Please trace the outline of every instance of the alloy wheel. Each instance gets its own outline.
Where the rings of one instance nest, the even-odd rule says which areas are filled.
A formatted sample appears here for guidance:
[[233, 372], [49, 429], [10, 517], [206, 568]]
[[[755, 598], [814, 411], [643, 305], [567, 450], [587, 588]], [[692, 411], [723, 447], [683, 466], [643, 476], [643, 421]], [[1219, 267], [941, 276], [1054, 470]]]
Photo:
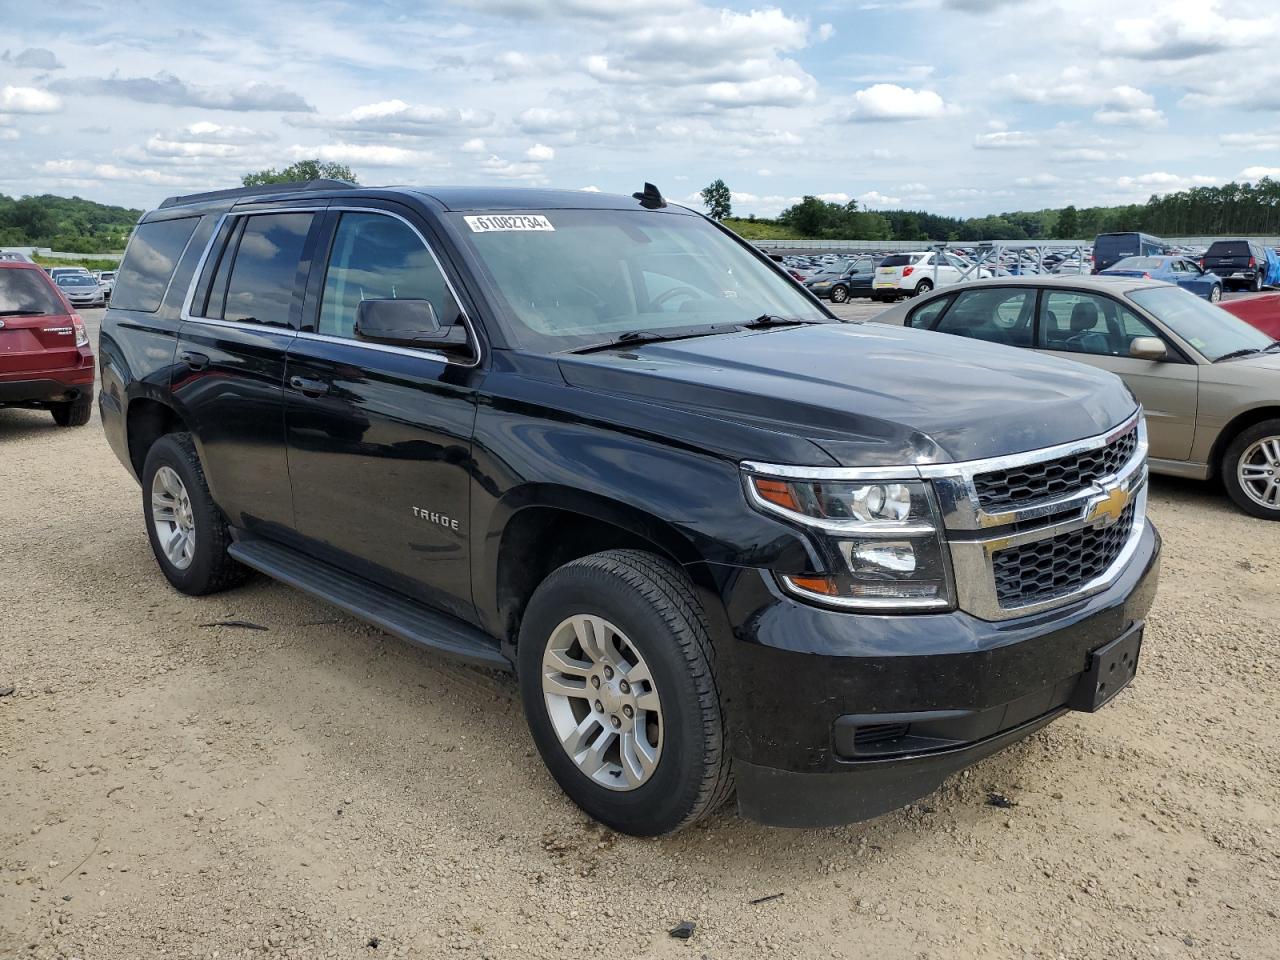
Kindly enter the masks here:
[[576, 615], [561, 622], [551, 634], [543, 655], [542, 688], [548, 716], [562, 747], [582, 773], [599, 785], [615, 791], [633, 791], [647, 782], [656, 770], [663, 747], [663, 721], [660, 698], [648, 665], [627, 636], [613, 624], [598, 616]]
[[159, 542], [168, 561], [178, 570], [186, 570], [194, 560], [196, 531], [193, 509], [188, 491], [177, 473], [170, 466], [161, 466], [155, 473], [152, 484], [151, 501], [152, 522]]
[[1239, 458], [1237, 465], [1237, 475], [1241, 488], [1252, 501], [1269, 510], [1280, 510], [1280, 437], [1264, 437], [1250, 445]]

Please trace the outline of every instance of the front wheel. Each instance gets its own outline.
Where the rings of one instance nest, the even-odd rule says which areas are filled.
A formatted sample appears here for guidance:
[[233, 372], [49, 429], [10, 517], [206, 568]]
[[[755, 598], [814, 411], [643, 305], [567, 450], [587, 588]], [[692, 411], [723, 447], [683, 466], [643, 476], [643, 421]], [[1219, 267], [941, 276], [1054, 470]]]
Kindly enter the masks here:
[[1216, 304], [1222, 301], [1222, 288], [1218, 285], [1214, 285], [1211, 290], [1209, 297], [1209, 301]]
[[1242, 431], [1229, 445], [1223, 458], [1222, 471], [1223, 481], [1228, 493], [1237, 506], [1253, 516], [1270, 520], [1280, 520], [1280, 420], [1268, 420]]
[[534, 592], [521, 623], [517, 653], [521, 697], [532, 736], [549, 771], [568, 796], [593, 818], [620, 832], [640, 836], [660, 835], [679, 829], [716, 810], [731, 792], [732, 781], [711, 643], [704, 617], [689, 581], [678, 568], [655, 555], [636, 550], [612, 550], [575, 560], [553, 572]]
[[912, 294], [912, 296], [920, 296], [929, 293], [933, 288], [933, 283], [927, 279], [920, 280]]
[[849, 298], [849, 294], [848, 289], [842, 286], [835, 286], [830, 292], [830, 298], [833, 303], [845, 303]]

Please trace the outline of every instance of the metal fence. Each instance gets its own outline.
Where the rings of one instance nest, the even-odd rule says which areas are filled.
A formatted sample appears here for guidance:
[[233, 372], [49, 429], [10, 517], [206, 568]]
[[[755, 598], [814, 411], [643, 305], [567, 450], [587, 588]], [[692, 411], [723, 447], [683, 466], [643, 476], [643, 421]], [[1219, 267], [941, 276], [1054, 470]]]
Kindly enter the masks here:
[[81, 260], [102, 260], [118, 262], [122, 259], [122, 254], [118, 253], [88, 253], [90, 254], [53, 251], [49, 248], [26, 246], [12, 246], [8, 247], [0, 247], [0, 252], [22, 254], [31, 259], [37, 256], [54, 259]]
[[[913, 251], [936, 248], [940, 246], [954, 247], [997, 246], [1008, 249], [1021, 246], [1046, 248], [1055, 247], [1073, 248], [1092, 245], [1093, 238], [1070, 240], [1040, 240], [1020, 241], [997, 239], [978, 241], [903, 241], [772, 239], [751, 240], [751, 243], [768, 252], [794, 252], [819, 253]], [[1218, 239], [1239, 239], [1239, 237], [1166, 237], [1158, 238], [1171, 245], [1187, 247], [1208, 247]], [[1280, 237], [1247, 237], [1269, 247], [1280, 247]]]

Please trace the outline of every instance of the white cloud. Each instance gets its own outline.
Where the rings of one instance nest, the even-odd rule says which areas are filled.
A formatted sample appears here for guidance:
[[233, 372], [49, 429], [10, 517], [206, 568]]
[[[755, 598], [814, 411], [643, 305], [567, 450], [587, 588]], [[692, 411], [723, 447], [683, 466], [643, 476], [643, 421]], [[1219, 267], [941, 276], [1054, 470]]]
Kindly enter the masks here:
[[974, 148], [988, 150], [1013, 149], [1035, 147], [1039, 145], [1039, 140], [1031, 133], [1016, 131], [997, 130], [992, 132], [976, 135], [974, 142]]
[[530, 161], [537, 162], [546, 162], [555, 158], [555, 149], [540, 143], [536, 143], [525, 151], [525, 158]]
[[1016, 178], [1014, 182], [1019, 186], [1037, 189], [1045, 189], [1059, 186], [1064, 182], [1061, 177], [1048, 173], [1043, 172], [1027, 176]]
[[219, 87], [191, 84], [171, 74], [161, 72], [152, 77], [122, 77], [118, 75], [102, 78], [87, 77], [59, 80], [49, 86], [58, 92], [123, 99], [142, 103], [236, 111], [257, 111], [306, 112], [315, 110], [307, 101], [297, 94], [273, 83], [254, 81], [228, 87]]
[[314, 146], [294, 145], [288, 148], [287, 152], [290, 158], [296, 160], [316, 158], [322, 161], [381, 167], [410, 167], [433, 161], [433, 155], [429, 152], [377, 144], [329, 143]]
[[0, 57], [0, 61], [12, 64], [16, 68], [46, 71], [52, 71], [60, 69], [64, 66], [50, 49], [43, 48], [27, 48], [13, 56], [7, 51]]
[[1107, 54], [1143, 60], [1182, 60], [1273, 43], [1277, 35], [1277, 17], [1252, 13], [1247, 17], [1229, 18], [1219, 14], [1207, 0], [1179, 0], [1154, 7], [1145, 17], [1115, 19], [1099, 35], [1102, 51]]
[[180, 176], [152, 169], [126, 167], [75, 159], [60, 159], [46, 161], [40, 165], [40, 171], [54, 179], [76, 181], [130, 181], [154, 185], [168, 186], [189, 185], [190, 181]]
[[1243, 170], [1237, 179], [1245, 181], [1255, 181], [1265, 178], [1270, 178], [1274, 180], [1280, 180], [1280, 167], [1252, 166]]
[[601, 192], [599, 187], [593, 186], [585, 186], [579, 189], [583, 192], [589, 192], [596, 193]]
[[62, 100], [57, 96], [47, 91], [31, 87], [23, 87], [6, 85], [0, 89], [0, 113], [44, 114], [55, 113], [62, 109]]
[[487, 152], [486, 142], [481, 138], [472, 138], [467, 140], [461, 145], [460, 149], [463, 153], [474, 154], [482, 154]]
[[860, 195], [856, 198], [861, 205], [866, 206], [895, 206], [902, 203], [902, 198], [884, 195], [878, 191], [873, 190]]
[[848, 113], [849, 119], [867, 121], [901, 121], [937, 118], [945, 114], [949, 110], [940, 95], [930, 90], [917, 90], [892, 84], [880, 83], [853, 93], [854, 105]]
[[391, 99], [358, 106], [344, 114], [334, 116], [314, 115], [290, 117], [285, 120], [292, 126], [321, 129], [372, 136], [391, 134], [406, 136], [431, 136], [458, 130], [471, 130], [485, 128], [493, 121], [493, 115], [490, 111], [477, 109], [413, 105], [399, 99]]

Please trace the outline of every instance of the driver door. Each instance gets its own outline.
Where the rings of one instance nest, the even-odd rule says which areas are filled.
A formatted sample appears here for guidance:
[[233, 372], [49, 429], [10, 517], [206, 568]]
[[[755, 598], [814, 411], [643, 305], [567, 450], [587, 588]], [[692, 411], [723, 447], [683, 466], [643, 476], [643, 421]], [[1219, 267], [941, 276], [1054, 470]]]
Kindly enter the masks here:
[[1114, 299], [1098, 294], [1067, 290], [1043, 290], [1035, 343], [1038, 350], [1095, 366], [1121, 376], [1142, 405], [1147, 419], [1151, 457], [1160, 459], [1185, 460], [1190, 456], [1198, 401], [1198, 366], [1185, 361], [1173, 346], [1165, 341], [1169, 356], [1163, 361], [1140, 360], [1129, 356], [1129, 344], [1137, 337], [1153, 337], [1164, 340], [1154, 328]]

